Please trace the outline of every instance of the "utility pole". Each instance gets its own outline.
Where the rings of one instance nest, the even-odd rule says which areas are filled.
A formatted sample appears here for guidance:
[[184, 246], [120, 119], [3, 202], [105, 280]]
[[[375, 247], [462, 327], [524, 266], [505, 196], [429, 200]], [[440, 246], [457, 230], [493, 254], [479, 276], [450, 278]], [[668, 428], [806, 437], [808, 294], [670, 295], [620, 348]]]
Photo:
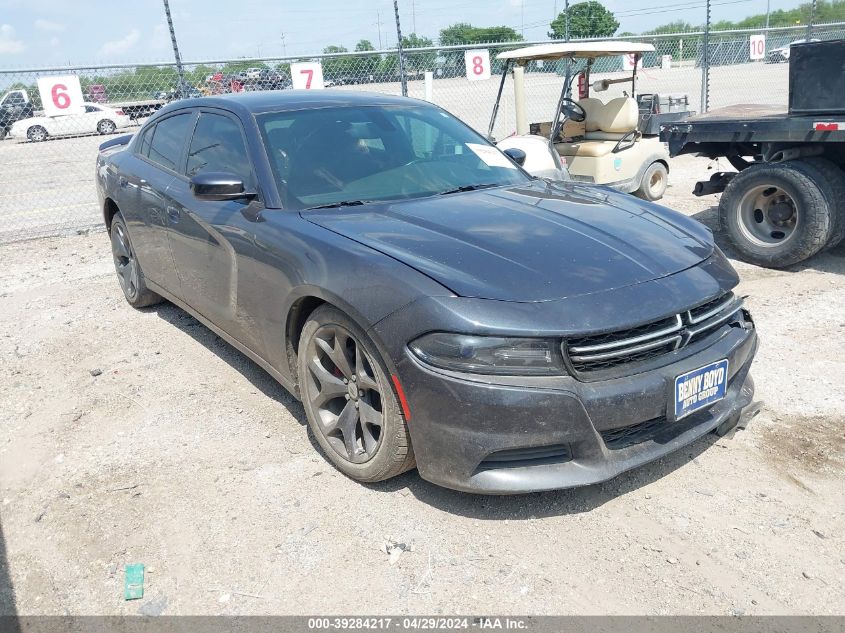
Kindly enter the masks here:
[[770, 22], [770, 0], [767, 0], [766, 19], [765, 29], [768, 31]]
[[408, 95], [407, 79], [405, 73], [405, 64], [400, 23], [398, 4], [398, 0], [393, 0], [395, 17], [397, 37], [398, 55], [399, 68], [401, 87], [402, 96], [407, 97]]
[[285, 33], [281, 33], [280, 37], [283, 51], [283, 56], [286, 56], [286, 48]]
[[168, 0], [163, 0], [164, 8], [171, 38], [179, 81], [179, 91], [180, 95], [184, 91], [186, 83], [184, 76], [184, 71], [181, 58], [178, 47], [173, 24]]
[[711, 18], [711, 0], [706, 0], [706, 19], [703, 40], [702, 63], [702, 78], [700, 111], [705, 114], [709, 109], [709, 67], [710, 63], [709, 54], [709, 41]]
[[381, 27], [382, 23], [380, 19], [380, 11], [377, 10], [377, 20], [376, 24], [378, 28], [378, 32], [379, 50], [382, 50], [383, 47], [382, 42], [382, 38]]
[[524, 40], [524, 0], [521, 0], [520, 4], [521, 14], [521, 35]]
[[415, 0], [411, 0], [412, 12], [412, 23], [413, 33], [416, 34], [417, 32], [416, 28], [415, 13]]
[[565, 0], [565, 41], [569, 42], [570, 38], [570, 23], [569, 4], [569, 0]]
[[806, 41], [810, 41], [812, 38], [813, 25], [816, 8], [817, 3], [816, 0], [812, 0], [811, 11], [807, 26]]

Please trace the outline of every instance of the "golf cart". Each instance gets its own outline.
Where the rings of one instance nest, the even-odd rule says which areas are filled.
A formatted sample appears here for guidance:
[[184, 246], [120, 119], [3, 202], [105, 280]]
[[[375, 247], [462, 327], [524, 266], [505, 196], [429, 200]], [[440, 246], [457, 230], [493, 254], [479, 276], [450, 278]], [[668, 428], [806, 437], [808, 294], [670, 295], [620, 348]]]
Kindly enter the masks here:
[[[641, 95], [639, 102], [635, 99], [637, 71], [643, 53], [655, 51], [651, 44], [619, 41], [544, 44], [503, 52], [497, 57], [505, 63], [488, 133], [492, 136], [506, 77], [511, 70], [514, 82], [516, 133], [498, 142], [498, 147], [522, 158], [520, 151], [525, 153], [523, 166], [531, 175], [558, 179], [567, 166], [571, 180], [606, 185], [625, 192], [632, 192], [648, 200], [658, 200], [664, 195], [668, 182], [668, 152], [657, 136], [661, 119], [674, 120], [690, 114], [686, 109], [687, 99], [667, 99], [654, 95]], [[528, 63], [562, 60], [569, 60], [564, 83], [551, 121], [528, 123], [524, 76]], [[630, 92], [623, 90], [623, 96], [605, 101], [590, 96], [590, 73], [597, 58], [619, 57], [627, 54], [634, 70], [624, 78], [602, 79], [592, 83], [592, 90], [597, 93], [606, 91], [611, 84], [630, 83]], [[570, 98], [572, 84], [577, 77], [580, 100]]]

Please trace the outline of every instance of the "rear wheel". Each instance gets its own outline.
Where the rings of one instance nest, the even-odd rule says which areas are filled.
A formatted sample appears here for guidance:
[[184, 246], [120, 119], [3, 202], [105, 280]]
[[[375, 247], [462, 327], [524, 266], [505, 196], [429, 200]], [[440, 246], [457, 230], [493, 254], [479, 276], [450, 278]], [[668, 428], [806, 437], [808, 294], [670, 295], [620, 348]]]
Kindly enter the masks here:
[[636, 192], [637, 196], [650, 201], [655, 201], [662, 198], [668, 185], [668, 170], [664, 164], [660, 162], [654, 162], [648, 168], [643, 175], [640, 186]]
[[827, 249], [837, 246], [845, 237], [845, 172], [834, 163], [824, 158], [818, 157], [812, 157], [803, 160], [809, 165], [817, 169], [827, 180], [830, 195], [829, 202], [831, 206], [831, 221], [832, 225], [831, 236], [823, 249]]
[[415, 463], [408, 430], [384, 365], [375, 346], [363, 330], [342, 312], [330, 305], [316, 309], [303, 328], [299, 345], [297, 367], [301, 395], [309, 425], [317, 441], [331, 462], [349, 477], [364, 482], [380, 481], [397, 475], [413, 467]]
[[825, 247], [833, 235], [836, 209], [834, 200], [835, 190], [823, 172], [805, 161], [789, 161], [784, 163], [754, 165], [736, 175], [726, 187], [719, 206], [721, 225], [736, 249], [749, 262], [766, 267], [779, 268], [794, 264], [810, 257]]
[[37, 125], [29, 128], [27, 132], [27, 136], [30, 141], [35, 142], [40, 142], [46, 140], [48, 134], [45, 128], [39, 125]]
[[163, 301], [162, 297], [147, 288], [142, 270], [131, 242], [125, 222], [121, 214], [117, 213], [113, 218], [110, 229], [110, 234], [113, 258], [120, 286], [128, 303], [136, 308], [146, 307]]
[[111, 134], [115, 132], [116, 126], [114, 122], [110, 120], [106, 119], [98, 123], [97, 129], [100, 134]]

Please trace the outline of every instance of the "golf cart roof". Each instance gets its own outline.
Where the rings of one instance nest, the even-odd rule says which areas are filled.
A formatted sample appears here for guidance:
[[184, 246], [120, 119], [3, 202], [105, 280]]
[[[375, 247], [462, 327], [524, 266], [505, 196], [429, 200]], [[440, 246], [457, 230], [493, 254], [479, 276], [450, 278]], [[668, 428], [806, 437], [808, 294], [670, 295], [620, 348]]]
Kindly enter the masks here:
[[595, 58], [634, 53], [640, 54], [655, 51], [653, 44], [624, 41], [602, 41], [600, 42], [568, 42], [537, 45], [504, 52], [496, 57], [503, 60], [512, 59], [527, 61], [534, 60], [550, 60], [568, 57], [581, 58]]

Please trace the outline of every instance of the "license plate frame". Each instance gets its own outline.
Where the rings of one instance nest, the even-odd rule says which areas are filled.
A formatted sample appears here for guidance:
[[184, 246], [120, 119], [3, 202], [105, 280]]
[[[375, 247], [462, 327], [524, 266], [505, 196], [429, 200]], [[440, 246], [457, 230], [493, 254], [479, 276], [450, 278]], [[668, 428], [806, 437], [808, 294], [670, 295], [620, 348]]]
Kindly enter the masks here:
[[729, 359], [721, 359], [676, 376], [673, 383], [672, 401], [669, 408], [674, 414], [674, 420], [680, 420], [694, 413], [723, 399], [726, 395], [729, 372]]

